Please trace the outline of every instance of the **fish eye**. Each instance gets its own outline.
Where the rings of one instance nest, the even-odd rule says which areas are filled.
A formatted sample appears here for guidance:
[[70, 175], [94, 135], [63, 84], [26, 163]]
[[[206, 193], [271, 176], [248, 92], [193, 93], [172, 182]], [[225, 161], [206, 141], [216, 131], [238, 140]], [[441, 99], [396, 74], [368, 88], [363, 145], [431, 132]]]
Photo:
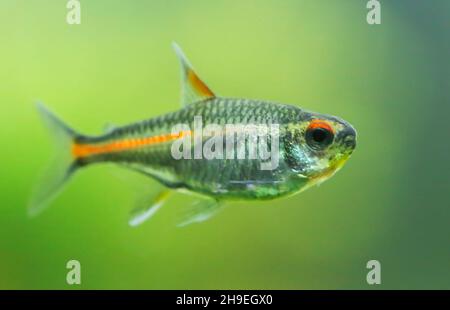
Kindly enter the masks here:
[[332, 143], [334, 139], [334, 134], [332, 129], [326, 122], [313, 121], [308, 127], [306, 131], [306, 143], [312, 148], [317, 150], [324, 149]]

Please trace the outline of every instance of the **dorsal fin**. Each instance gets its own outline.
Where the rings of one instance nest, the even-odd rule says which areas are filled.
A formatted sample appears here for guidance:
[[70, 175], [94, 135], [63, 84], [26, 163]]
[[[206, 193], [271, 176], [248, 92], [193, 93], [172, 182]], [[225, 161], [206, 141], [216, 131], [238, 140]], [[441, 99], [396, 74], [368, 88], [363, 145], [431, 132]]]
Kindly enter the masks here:
[[215, 94], [211, 90], [199, 77], [195, 72], [192, 67], [189, 61], [184, 54], [180, 47], [173, 41], [173, 47], [178, 58], [180, 62], [181, 70], [181, 81], [182, 85], [181, 98], [181, 102], [184, 107], [192, 103], [209, 98], [215, 97]]

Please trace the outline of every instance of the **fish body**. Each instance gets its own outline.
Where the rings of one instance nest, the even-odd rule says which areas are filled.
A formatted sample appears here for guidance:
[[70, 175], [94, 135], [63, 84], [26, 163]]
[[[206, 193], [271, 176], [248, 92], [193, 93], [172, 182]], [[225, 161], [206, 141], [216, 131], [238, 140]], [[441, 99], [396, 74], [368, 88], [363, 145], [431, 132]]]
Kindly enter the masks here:
[[42, 105], [40, 110], [51, 130], [59, 133], [61, 145], [65, 153], [63, 160], [68, 168], [51, 178], [50, 186], [44, 187], [31, 203], [36, 206], [43, 205], [76, 169], [98, 163], [114, 163], [145, 174], [157, 180], [168, 188], [193, 192], [209, 198], [216, 202], [231, 200], [268, 200], [297, 193], [332, 176], [350, 156], [356, 146], [356, 131], [349, 123], [337, 117], [307, 111], [295, 106], [259, 100], [217, 97], [194, 71], [179, 48], [174, 46], [181, 62], [182, 76], [182, 100], [184, 107], [180, 110], [157, 117], [112, 129], [100, 136], [87, 136], [78, 133], [68, 127]]

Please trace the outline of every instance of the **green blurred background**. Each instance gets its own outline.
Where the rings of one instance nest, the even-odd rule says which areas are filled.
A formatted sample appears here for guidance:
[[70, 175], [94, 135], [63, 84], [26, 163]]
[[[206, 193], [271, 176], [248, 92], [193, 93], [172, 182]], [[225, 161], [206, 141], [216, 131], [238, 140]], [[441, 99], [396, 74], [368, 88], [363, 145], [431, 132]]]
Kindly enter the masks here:
[[[299, 289], [450, 288], [450, 180], [449, 176], [450, 48], [450, 1], [382, 1], [382, 25], [370, 26], [366, 23], [366, 1], [271, 0], [213, 1], [131, 1], [109, 0], [82, 1], [82, 24], [69, 26], [66, 22], [66, 1], [42, 0], [1, 0], [0, 5], [0, 136], [1, 140], [0, 265], [0, 288], [7, 289]], [[51, 142], [32, 104], [40, 99], [76, 129], [89, 134], [100, 133], [105, 123], [124, 124], [179, 109], [179, 68], [170, 44], [174, 39], [181, 45], [200, 74], [217, 93], [226, 96], [266, 99], [295, 104], [311, 110], [341, 116], [358, 129], [358, 146], [352, 158], [336, 176], [322, 185], [290, 198], [270, 202], [234, 203], [212, 220], [180, 229], [174, 226], [173, 218], [188, 203], [178, 194], [150, 221], [137, 228], [130, 228], [126, 223], [133, 199], [133, 182], [148, 182], [149, 189], [157, 184], [110, 165], [92, 167], [78, 173], [48, 210], [33, 220], [26, 216], [26, 206], [34, 181], [51, 154]], [[82, 270], [82, 285], [73, 287], [66, 284], [66, 262], [71, 259], [80, 260]], [[366, 262], [372, 259], [380, 260], [382, 268], [382, 285], [375, 287], [366, 284]]]

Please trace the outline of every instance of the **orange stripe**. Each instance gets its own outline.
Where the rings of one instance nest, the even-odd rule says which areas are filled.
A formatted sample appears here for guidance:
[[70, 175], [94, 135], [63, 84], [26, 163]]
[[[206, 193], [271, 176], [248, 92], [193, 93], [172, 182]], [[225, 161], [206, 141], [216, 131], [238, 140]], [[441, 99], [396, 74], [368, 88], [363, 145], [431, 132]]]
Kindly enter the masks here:
[[101, 145], [87, 144], [82, 144], [74, 143], [72, 147], [72, 154], [74, 158], [78, 158], [101, 154], [123, 151], [137, 148], [154, 144], [157, 144], [172, 141], [178, 139], [187, 135], [191, 135], [191, 131], [182, 131], [175, 134], [167, 134], [149, 137], [141, 138], [127, 139], [116, 141], [106, 144]]

